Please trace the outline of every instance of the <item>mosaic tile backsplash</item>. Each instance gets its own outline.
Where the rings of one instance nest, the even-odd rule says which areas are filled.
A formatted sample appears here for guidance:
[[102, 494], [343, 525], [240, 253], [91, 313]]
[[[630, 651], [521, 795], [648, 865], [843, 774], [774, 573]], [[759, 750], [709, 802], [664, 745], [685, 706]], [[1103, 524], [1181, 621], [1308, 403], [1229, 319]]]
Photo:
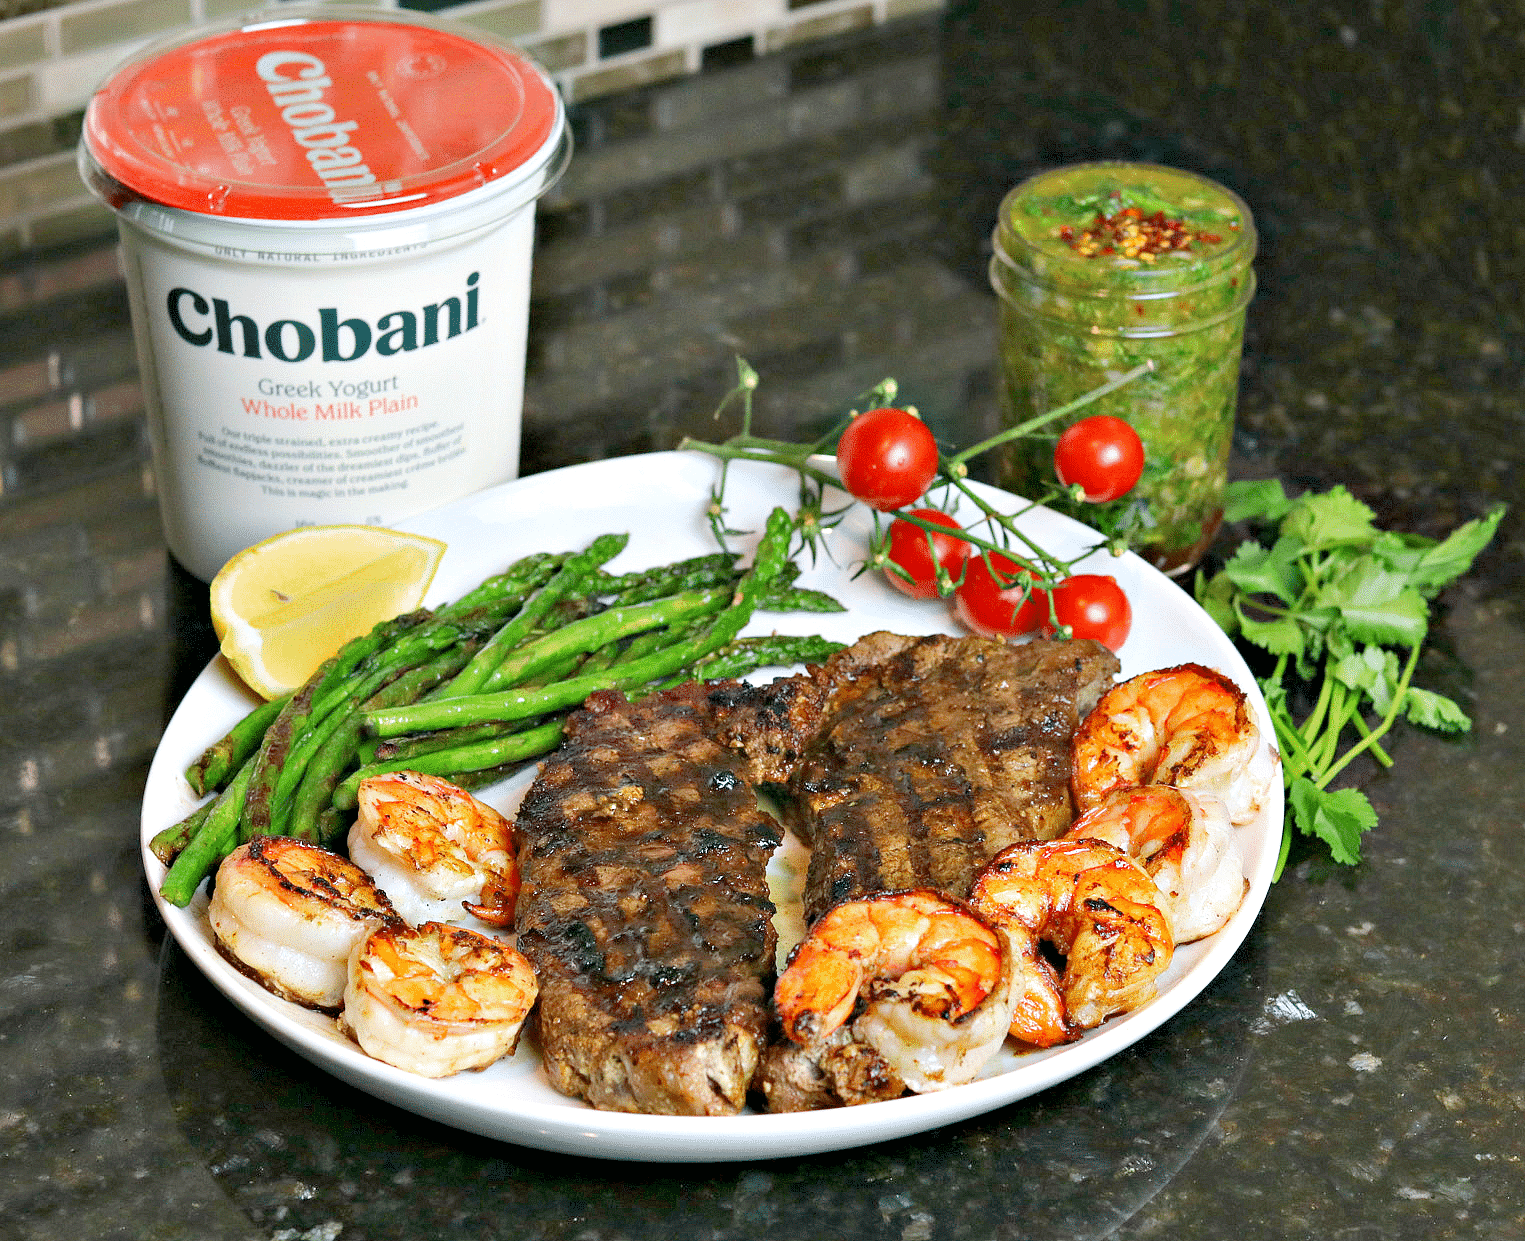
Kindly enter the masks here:
[[[0, 259], [111, 230], [110, 215], [85, 192], [75, 173], [73, 155], [83, 109], [96, 85], [122, 60], [144, 43], [189, 25], [258, 7], [247, 0], [90, 0], [46, 6], [33, 0], [0, 0]], [[552, 74], [571, 103], [750, 60], [755, 56], [942, 7], [945, 0], [471, 0], [452, 4], [445, 0], [359, 0], [367, 7], [414, 9], [444, 16], [516, 42]]]

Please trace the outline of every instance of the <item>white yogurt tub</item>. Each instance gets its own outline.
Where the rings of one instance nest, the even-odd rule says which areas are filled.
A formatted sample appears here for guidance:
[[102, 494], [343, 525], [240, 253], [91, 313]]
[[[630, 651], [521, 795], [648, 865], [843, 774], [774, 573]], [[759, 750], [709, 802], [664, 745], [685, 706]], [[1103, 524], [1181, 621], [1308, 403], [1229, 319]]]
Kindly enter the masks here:
[[571, 152], [564, 107], [545, 74], [507, 45], [408, 14], [285, 6], [205, 27], [147, 49], [114, 73], [90, 101], [78, 157], [85, 183], [117, 212], [166, 537], [176, 559], [205, 580], [239, 549], [297, 525], [336, 523], [386, 524], [517, 475], [535, 201], [562, 173]]

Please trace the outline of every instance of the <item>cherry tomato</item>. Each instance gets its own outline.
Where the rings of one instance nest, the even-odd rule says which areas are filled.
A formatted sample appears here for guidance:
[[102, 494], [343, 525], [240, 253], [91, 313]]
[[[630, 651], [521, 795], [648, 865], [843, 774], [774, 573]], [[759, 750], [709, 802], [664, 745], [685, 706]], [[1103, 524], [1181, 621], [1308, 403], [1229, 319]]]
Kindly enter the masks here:
[[[954, 611], [961, 622], [972, 631], [984, 637], [1005, 638], [1029, 633], [1042, 626], [1048, 615], [1047, 600], [1041, 591], [1033, 590], [1025, 595], [1021, 584], [1004, 585], [993, 576], [984, 556], [972, 551], [969, 556], [963, 580], [955, 592]], [[1007, 557], [993, 552], [989, 554], [990, 563], [1005, 582], [1032, 576]]]
[[836, 453], [843, 487], [857, 499], [883, 512], [907, 506], [921, 497], [937, 473], [938, 451], [932, 432], [916, 416], [903, 409], [885, 407], [867, 411], [853, 418], [839, 439]]
[[1125, 594], [1114, 578], [1106, 575], [1084, 574], [1066, 578], [1052, 592], [1054, 614], [1059, 624], [1070, 626], [1075, 638], [1092, 638], [1115, 651], [1123, 645], [1131, 629], [1131, 607]]
[[1097, 415], [1077, 421], [1061, 434], [1055, 447], [1054, 464], [1058, 479], [1067, 487], [1077, 483], [1082, 487], [1086, 502], [1099, 503], [1118, 499], [1132, 489], [1142, 474], [1145, 456], [1143, 446], [1135, 430], [1123, 419], [1108, 415]]
[[[890, 560], [909, 575], [910, 581], [890, 569], [885, 569], [885, 576], [897, 589], [914, 598], [933, 598], [938, 596], [937, 569], [941, 567], [955, 581], [971, 548], [968, 542], [953, 535], [930, 531], [897, 517], [890, 525], [888, 540], [888, 555]], [[934, 509], [918, 508], [910, 511], [912, 515], [954, 530], [961, 529], [952, 515]]]

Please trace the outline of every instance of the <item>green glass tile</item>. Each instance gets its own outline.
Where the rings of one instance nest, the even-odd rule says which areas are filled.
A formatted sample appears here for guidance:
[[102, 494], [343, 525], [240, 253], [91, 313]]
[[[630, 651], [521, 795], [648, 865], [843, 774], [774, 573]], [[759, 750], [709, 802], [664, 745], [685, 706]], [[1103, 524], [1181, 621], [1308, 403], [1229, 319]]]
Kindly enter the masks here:
[[29, 74], [0, 81], [0, 117], [12, 117], [20, 114], [30, 107], [32, 99], [32, 80]]
[[766, 33], [768, 51], [777, 51], [791, 46], [835, 36], [873, 26], [873, 10], [869, 5], [802, 21], [789, 26], [776, 28]]
[[188, 0], [127, 0], [117, 5], [62, 17], [60, 21], [61, 50], [65, 55], [128, 41], [135, 38], [189, 24], [191, 16]]
[[607, 59], [647, 49], [652, 46], [653, 34], [653, 22], [649, 14], [637, 18], [601, 27], [598, 31], [598, 51], [600, 59]]
[[523, 0], [523, 2], [504, 5], [492, 9], [479, 11], [457, 18], [462, 24], [478, 28], [504, 39], [514, 40], [541, 32], [543, 24], [541, 0]]
[[573, 99], [579, 101], [597, 96], [631, 89], [680, 76], [686, 72], [686, 55], [681, 49], [638, 62], [582, 75], [572, 82]]
[[12, 26], [8, 29], [0, 28], [0, 68], [11, 68], [31, 64], [44, 58], [47, 53], [43, 26], [40, 22], [27, 25]]
[[77, 197], [85, 192], [71, 158], [44, 166], [0, 177], [0, 218], [46, 207], [50, 204]]
[[520, 45], [522, 50], [546, 70], [553, 73], [577, 67], [585, 63], [588, 58], [588, 39], [585, 32], [578, 33], [532, 43], [527, 42]]
[[107, 235], [115, 232], [115, 217], [109, 209], [99, 203], [89, 203], [73, 209], [33, 220], [30, 227], [31, 244], [36, 247], [44, 247], [87, 238]]

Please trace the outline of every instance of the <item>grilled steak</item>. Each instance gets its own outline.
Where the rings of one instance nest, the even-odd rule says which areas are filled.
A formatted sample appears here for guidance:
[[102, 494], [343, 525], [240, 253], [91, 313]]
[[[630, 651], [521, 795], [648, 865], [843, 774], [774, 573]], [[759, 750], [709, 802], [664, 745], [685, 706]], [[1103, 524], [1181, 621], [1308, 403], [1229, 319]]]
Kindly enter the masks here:
[[[1079, 721], [1111, 684], [1120, 664], [1110, 651], [1094, 642], [1035, 642], [1017, 647], [979, 638], [910, 638], [877, 632], [834, 656], [810, 678], [823, 694], [822, 713], [789, 779], [791, 823], [813, 849], [804, 896], [807, 925], [834, 905], [879, 891], [929, 887], [962, 899], [983, 864], [1009, 843], [1061, 835], [1075, 817], [1069, 790], [1070, 742]], [[770, 1111], [799, 1111], [896, 1097], [905, 1087], [877, 1051], [851, 1038], [845, 1026], [821, 1045], [805, 1046], [780, 1037], [766, 1049], [757, 1080]]]
[[765, 1039], [776, 940], [765, 874], [766, 860], [781, 836], [777, 823], [759, 810], [741, 757], [721, 746], [705, 686], [690, 685], [631, 704], [618, 693], [598, 693], [567, 720], [565, 742], [545, 763], [521, 808], [514, 831], [524, 880], [516, 912], [519, 943], [539, 977], [538, 1034], [554, 1087], [607, 1110], [722, 1116], [742, 1107]]
[[1053, 838], [1066, 830], [1075, 816], [1069, 790], [1070, 742], [1079, 721], [1111, 684], [1120, 666], [1114, 654], [1096, 642], [1037, 641], [1019, 646], [980, 638], [906, 637], [876, 632], [834, 656], [811, 677], [827, 691], [822, 713], [789, 779], [791, 824], [813, 850], [804, 903], [808, 923], [837, 903], [878, 891], [928, 887], [962, 899], [978, 871], [998, 850], [1015, 841]]
[[[548, 759], [522, 805], [514, 830], [524, 880], [516, 915], [520, 944], [540, 978], [537, 1030], [552, 1084], [603, 1109], [681, 1114], [728, 1114], [742, 1107], [766, 1041], [775, 938], [764, 867], [780, 830], [756, 805], [754, 783], [783, 789], [792, 823], [812, 848], [805, 903], [808, 922], [836, 903], [877, 891], [929, 886], [962, 898], [982, 864], [1009, 842], [1057, 836], [1070, 824], [1069, 743], [1079, 718], [1111, 683], [1119, 663], [1094, 642], [1037, 642], [1019, 647], [979, 638], [910, 637], [873, 633], [806, 674], [755, 687], [734, 681], [689, 685], [630, 704], [617, 693], [597, 694], [568, 718], [564, 745]], [[772, 1055], [773, 1106], [818, 1106], [832, 1099], [815, 1066]], [[899, 1091], [879, 1082], [871, 1097]]]

